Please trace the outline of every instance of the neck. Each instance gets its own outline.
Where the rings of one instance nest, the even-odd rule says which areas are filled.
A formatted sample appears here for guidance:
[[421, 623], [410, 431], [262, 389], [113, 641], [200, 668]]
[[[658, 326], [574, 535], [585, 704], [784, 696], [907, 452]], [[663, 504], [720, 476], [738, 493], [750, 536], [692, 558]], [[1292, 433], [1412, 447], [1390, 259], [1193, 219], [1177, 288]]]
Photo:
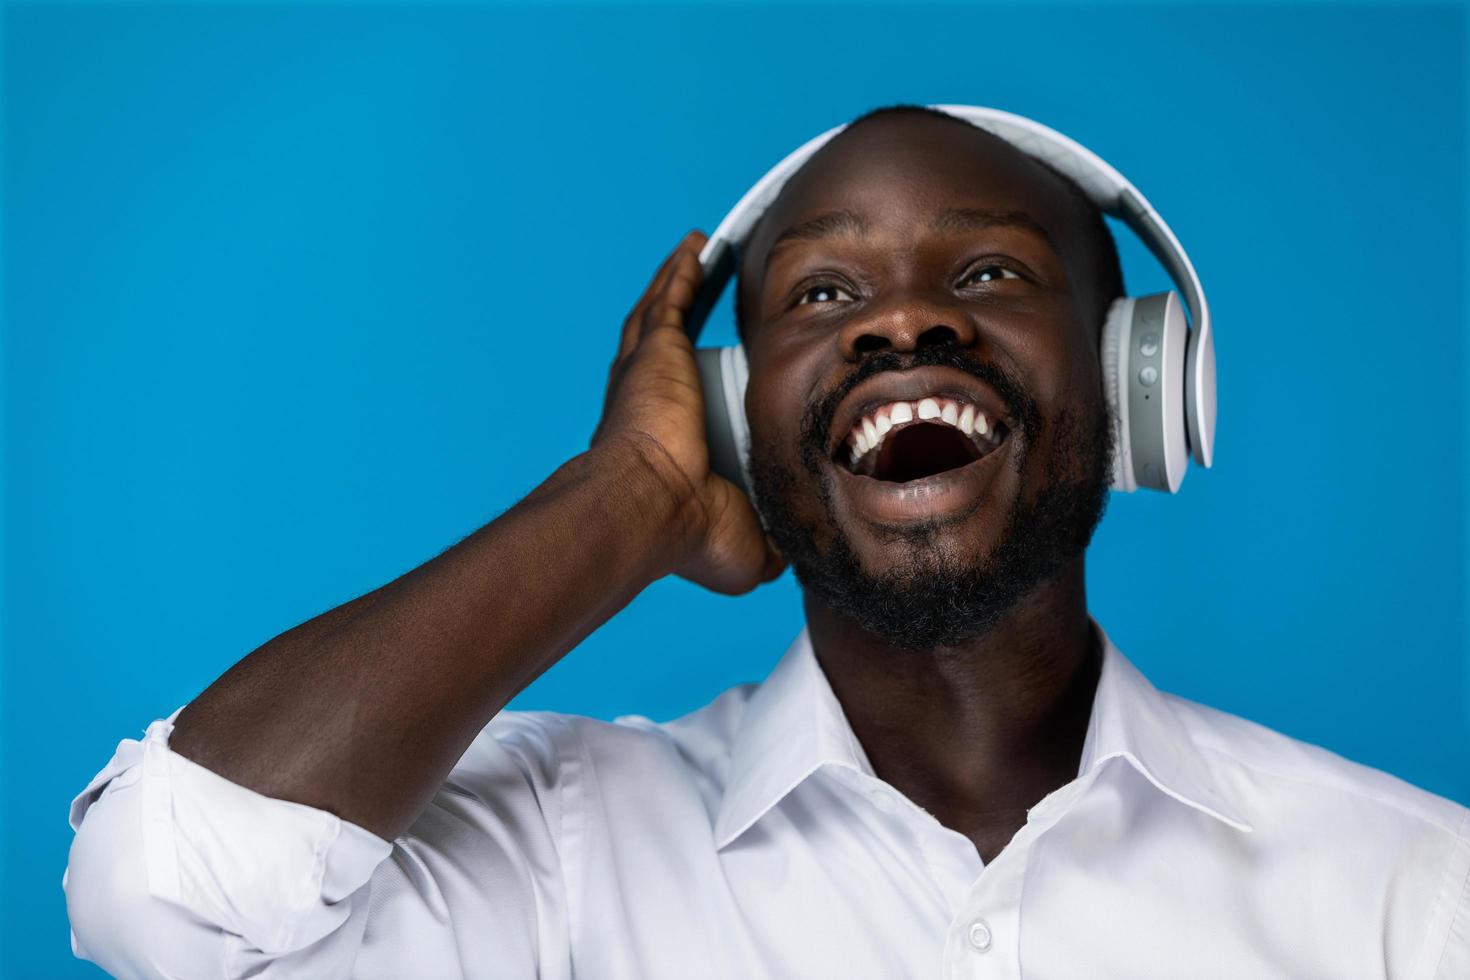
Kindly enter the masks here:
[[1101, 652], [1086, 609], [1083, 560], [1080, 556], [1019, 603], [992, 630], [960, 646], [923, 650], [900, 649], [865, 631], [808, 594], [804, 603], [814, 652], [876, 774], [950, 827], [996, 849], [997, 832], [1005, 839], [1026, 820], [1026, 811], [1050, 792], [1076, 778], [1101, 664]]

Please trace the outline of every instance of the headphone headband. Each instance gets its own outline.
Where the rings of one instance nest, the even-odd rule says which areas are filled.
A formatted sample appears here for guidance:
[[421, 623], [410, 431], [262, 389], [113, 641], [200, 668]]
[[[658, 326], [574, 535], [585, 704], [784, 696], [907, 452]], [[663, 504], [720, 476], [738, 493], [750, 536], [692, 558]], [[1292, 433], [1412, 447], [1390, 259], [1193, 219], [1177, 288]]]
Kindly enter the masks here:
[[[1030, 119], [996, 109], [968, 105], [936, 104], [927, 108], [946, 113], [1000, 137], [1031, 156], [1043, 160], [1075, 182], [1100, 210], [1126, 223], [1152, 251], [1181, 291], [1195, 329], [1206, 335], [1210, 330], [1209, 310], [1198, 275], [1177, 237], [1137, 188], [1107, 162], [1071, 138]], [[759, 219], [774, 201], [789, 178], [826, 143], [847, 128], [845, 124], [829, 129], [791, 152], [746, 192], [711, 235], [701, 255], [701, 262], [708, 266], [716, 253], [742, 245]]]

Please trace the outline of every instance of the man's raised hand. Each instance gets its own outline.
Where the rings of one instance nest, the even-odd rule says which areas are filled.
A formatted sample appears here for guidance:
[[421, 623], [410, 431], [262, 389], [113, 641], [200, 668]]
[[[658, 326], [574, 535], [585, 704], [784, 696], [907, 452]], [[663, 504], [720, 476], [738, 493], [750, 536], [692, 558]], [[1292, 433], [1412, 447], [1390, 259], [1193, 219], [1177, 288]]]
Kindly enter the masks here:
[[678, 544], [673, 572], [713, 590], [728, 594], [740, 594], [778, 575], [785, 564], [764, 533], [752, 504], [738, 487], [711, 471], [704, 427], [704, 400], [692, 345], [684, 329], [685, 318], [696, 296], [703, 273], [697, 258], [707, 236], [695, 230], [686, 235], [661, 266], [624, 323], [617, 354], [611, 366], [602, 419], [592, 439], [593, 451], [633, 452], [647, 465], [676, 506]]

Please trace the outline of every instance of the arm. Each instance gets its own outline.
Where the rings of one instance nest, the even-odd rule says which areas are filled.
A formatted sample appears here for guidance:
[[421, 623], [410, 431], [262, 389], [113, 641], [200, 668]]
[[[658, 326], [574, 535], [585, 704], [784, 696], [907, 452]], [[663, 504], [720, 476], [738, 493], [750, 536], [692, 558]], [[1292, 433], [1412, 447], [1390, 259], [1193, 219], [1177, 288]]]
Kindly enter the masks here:
[[664, 264], [625, 324], [601, 423], [590, 450], [566, 463], [521, 503], [434, 559], [389, 584], [273, 638], [224, 674], [179, 714], [170, 748], [235, 783], [271, 797], [316, 806], [390, 840], [409, 826], [478, 731], [515, 695], [656, 579], [672, 571], [724, 592], [743, 592], [780, 572], [780, 560], [761, 533], [754, 511], [735, 487], [708, 471], [698, 375], [682, 321], [698, 284], [700, 234], [688, 236]]

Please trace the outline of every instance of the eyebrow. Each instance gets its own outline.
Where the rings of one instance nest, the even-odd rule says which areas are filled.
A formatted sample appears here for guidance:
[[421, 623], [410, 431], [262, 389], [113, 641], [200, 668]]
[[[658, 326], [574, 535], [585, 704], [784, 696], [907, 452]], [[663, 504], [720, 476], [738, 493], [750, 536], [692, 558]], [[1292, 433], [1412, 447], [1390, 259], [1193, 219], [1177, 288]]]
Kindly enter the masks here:
[[[1002, 227], [1022, 228], [1039, 237], [1055, 250], [1056, 244], [1049, 232], [1026, 212], [1000, 209], [948, 208], [938, 214], [929, 224], [929, 230], [944, 233]], [[815, 240], [842, 235], [861, 236], [867, 233], [870, 224], [863, 216], [853, 211], [843, 209], [829, 212], [789, 227], [777, 237], [767, 251], [764, 265], [768, 268], [771, 258], [784, 246], [794, 241]]]
[[780, 249], [794, 241], [805, 240], [815, 240], [842, 235], [862, 236], [870, 229], [867, 220], [859, 214], [850, 210], [843, 209], [828, 212], [806, 221], [788, 227], [775, 239], [767, 251], [764, 264], [767, 268], [771, 259]]
[[930, 224], [931, 231], [946, 232], [981, 229], [995, 227], [1010, 227], [1024, 229], [1038, 236], [1055, 250], [1055, 241], [1046, 229], [1026, 212], [994, 209], [952, 208], [942, 211]]

